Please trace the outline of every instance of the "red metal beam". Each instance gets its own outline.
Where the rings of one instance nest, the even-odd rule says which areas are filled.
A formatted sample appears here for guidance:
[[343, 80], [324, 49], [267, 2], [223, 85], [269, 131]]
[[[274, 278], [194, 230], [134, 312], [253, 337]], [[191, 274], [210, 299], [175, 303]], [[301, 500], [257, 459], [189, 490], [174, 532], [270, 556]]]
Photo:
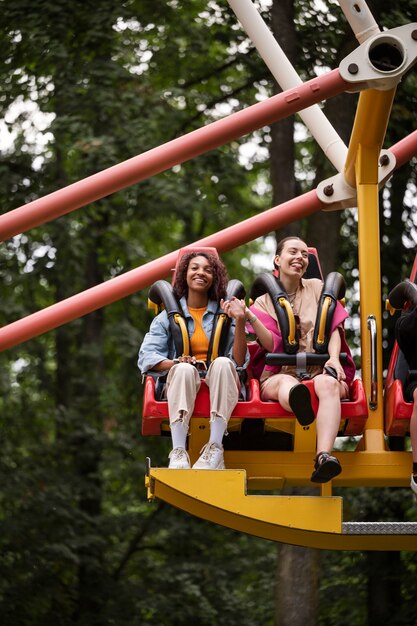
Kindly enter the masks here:
[[[0, 329], [0, 352], [85, 315], [125, 297], [150, 285], [155, 281], [166, 276], [175, 265], [178, 250], [67, 299], [12, 323]], [[314, 190], [302, 196], [296, 198], [196, 242], [192, 245], [212, 246], [223, 252], [235, 248], [270, 232], [325, 208], [318, 198]], [[417, 154], [417, 130], [390, 148], [397, 160], [396, 169]]]
[[412, 133], [392, 146], [390, 150], [394, 155], [396, 159], [396, 169], [403, 165], [417, 155], [417, 130]]
[[[5, 350], [112, 303], [148, 286], [156, 280], [165, 277], [176, 264], [178, 250], [128, 272], [12, 323], [0, 329], [0, 352]], [[280, 228], [291, 222], [307, 216], [321, 209], [323, 205], [313, 190], [306, 194], [264, 212], [189, 245], [212, 246], [223, 252], [237, 247], [273, 230]]]
[[313, 79], [296, 88], [286, 91], [210, 124], [128, 160], [27, 204], [0, 216], [0, 240], [6, 239], [63, 215], [168, 169], [254, 131], [349, 89], [350, 85], [341, 78], [339, 71], [335, 69], [325, 75]]

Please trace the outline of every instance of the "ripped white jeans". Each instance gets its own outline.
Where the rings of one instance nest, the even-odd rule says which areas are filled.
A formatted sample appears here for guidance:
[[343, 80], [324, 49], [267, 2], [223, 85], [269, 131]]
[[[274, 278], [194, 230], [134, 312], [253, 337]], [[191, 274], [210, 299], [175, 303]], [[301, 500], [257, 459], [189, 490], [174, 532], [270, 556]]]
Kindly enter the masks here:
[[[227, 425], [231, 414], [238, 401], [240, 389], [240, 383], [238, 374], [232, 361], [226, 357], [219, 357], [210, 364], [205, 380], [210, 392], [210, 423], [218, 417], [222, 418]], [[200, 377], [197, 370], [193, 365], [186, 363], [178, 363], [171, 368], [167, 377], [167, 395], [170, 423], [182, 422], [187, 433], [190, 420], [193, 413], [196, 396], [201, 384]]]

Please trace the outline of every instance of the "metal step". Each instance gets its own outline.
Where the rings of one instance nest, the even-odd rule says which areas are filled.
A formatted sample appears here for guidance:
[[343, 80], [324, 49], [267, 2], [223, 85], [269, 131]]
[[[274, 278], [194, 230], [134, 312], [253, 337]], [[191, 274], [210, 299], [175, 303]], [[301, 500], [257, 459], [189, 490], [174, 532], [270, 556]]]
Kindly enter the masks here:
[[417, 535], [417, 522], [348, 522], [342, 524], [342, 530], [343, 534], [372, 535]]

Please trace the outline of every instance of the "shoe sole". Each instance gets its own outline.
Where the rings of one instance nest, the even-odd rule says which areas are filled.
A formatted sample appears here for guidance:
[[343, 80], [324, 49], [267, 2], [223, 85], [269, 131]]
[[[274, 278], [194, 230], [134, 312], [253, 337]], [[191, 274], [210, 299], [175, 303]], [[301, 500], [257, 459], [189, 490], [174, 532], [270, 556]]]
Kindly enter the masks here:
[[323, 462], [313, 473], [311, 477], [311, 482], [318, 483], [324, 483], [328, 482], [341, 473], [342, 469], [341, 465], [337, 460], [333, 460], [329, 459], [329, 460]]
[[314, 421], [315, 415], [312, 406], [310, 393], [307, 387], [300, 383], [292, 388], [289, 394], [289, 402], [291, 409], [299, 423], [303, 426], [308, 426]]

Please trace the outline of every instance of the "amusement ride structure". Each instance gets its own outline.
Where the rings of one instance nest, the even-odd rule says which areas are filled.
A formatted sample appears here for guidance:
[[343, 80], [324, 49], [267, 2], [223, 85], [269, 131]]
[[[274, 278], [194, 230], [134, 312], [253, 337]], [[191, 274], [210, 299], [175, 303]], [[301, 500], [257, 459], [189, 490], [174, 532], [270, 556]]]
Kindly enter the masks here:
[[[338, 2], [360, 45], [340, 63], [340, 67], [303, 84], [250, 0], [228, 0], [232, 10], [284, 92], [254, 105], [0, 216], [0, 238], [6, 239], [72, 211], [297, 112], [338, 173], [320, 183], [316, 189], [189, 245], [193, 247], [213, 247], [222, 253], [316, 212], [357, 207], [360, 285], [361, 379], [354, 380], [349, 401], [343, 402], [340, 435], [357, 437], [356, 450], [338, 452], [344, 471], [331, 482], [317, 487], [317, 495], [281, 495], [283, 486], [310, 486], [310, 465], [315, 454], [316, 424], [304, 428], [278, 404], [260, 401], [258, 380], [249, 380], [247, 398], [236, 405], [230, 424], [231, 433], [241, 434], [241, 444], [225, 450], [226, 470], [172, 470], [147, 466], [146, 484], [149, 498], [159, 498], [194, 515], [237, 530], [272, 540], [312, 547], [343, 550], [417, 550], [417, 524], [404, 522], [352, 522], [343, 520], [343, 499], [332, 494], [333, 486], [407, 487], [410, 481], [411, 453], [389, 450], [388, 435], [407, 435], [412, 405], [403, 401], [401, 381], [397, 375], [398, 346], [393, 351], [384, 393], [382, 362], [382, 324], [380, 275], [379, 190], [397, 169], [417, 155], [417, 130], [387, 150], [381, 150], [398, 82], [417, 60], [417, 22], [381, 32], [364, 0]], [[26, 317], [0, 329], [0, 350], [5, 350], [141, 290], [168, 275], [178, 260], [178, 250]], [[317, 104], [342, 92], [360, 92], [350, 143], [346, 147]], [[156, 399], [153, 379], [148, 377], [145, 384], [142, 430], [144, 435], [160, 435], [169, 428], [166, 402]], [[189, 453], [193, 462], [208, 436], [207, 388], [202, 385], [191, 421]], [[266, 440], [286, 442], [256, 450], [241, 433], [260, 423]], [[417, 256], [409, 277], [414, 282], [417, 272]]]

